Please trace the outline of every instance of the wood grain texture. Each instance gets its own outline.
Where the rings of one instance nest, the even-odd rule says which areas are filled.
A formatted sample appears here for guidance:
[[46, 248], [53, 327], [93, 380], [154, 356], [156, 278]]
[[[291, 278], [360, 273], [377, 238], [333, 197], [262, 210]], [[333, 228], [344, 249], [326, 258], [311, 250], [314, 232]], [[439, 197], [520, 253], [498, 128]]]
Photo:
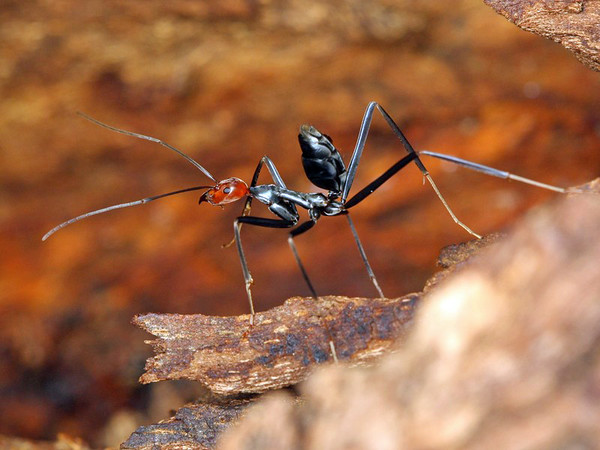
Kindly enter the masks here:
[[192, 448], [201, 449], [213, 448], [220, 433], [228, 426], [230, 422], [237, 419], [252, 401], [251, 399], [226, 399], [206, 403], [200, 402], [187, 405], [179, 409], [173, 417], [159, 423], [140, 427], [121, 445], [122, 449], [148, 449], [171, 448], [188, 449]]
[[201, 381], [212, 391], [219, 394], [256, 393], [291, 385], [305, 379], [315, 365], [331, 362], [330, 340], [334, 343], [339, 359], [356, 365], [372, 360], [384, 353], [405, 335], [410, 326], [420, 298], [420, 294], [411, 294], [403, 298], [391, 299], [352, 298], [333, 296], [316, 299], [299, 297], [288, 299], [283, 305], [255, 315], [255, 326], [249, 326], [249, 315], [230, 317], [217, 317], [200, 315], [148, 314], [136, 316], [133, 323], [159, 338], [149, 342], [157, 355], [147, 361], [146, 372], [139, 380], [143, 383], [182, 378]]
[[523, 29], [556, 41], [572, 52], [579, 60], [593, 70], [600, 71], [600, 2], [585, 0], [572, 1], [562, 0], [547, 1], [543, 0], [485, 0], [483, 1], [518, 26]]

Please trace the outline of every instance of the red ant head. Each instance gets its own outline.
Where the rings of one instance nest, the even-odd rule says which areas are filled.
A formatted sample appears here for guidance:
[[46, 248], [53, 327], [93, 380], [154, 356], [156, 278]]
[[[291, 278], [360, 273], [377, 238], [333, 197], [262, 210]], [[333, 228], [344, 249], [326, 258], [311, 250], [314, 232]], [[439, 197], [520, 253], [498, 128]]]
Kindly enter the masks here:
[[247, 184], [242, 180], [236, 177], [232, 177], [219, 182], [213, 187], [200, 196], [199, 204], [205, 201], [212, 205], [216, 205], [218, 206], [234, 202], [248, 195], [249, 191]]

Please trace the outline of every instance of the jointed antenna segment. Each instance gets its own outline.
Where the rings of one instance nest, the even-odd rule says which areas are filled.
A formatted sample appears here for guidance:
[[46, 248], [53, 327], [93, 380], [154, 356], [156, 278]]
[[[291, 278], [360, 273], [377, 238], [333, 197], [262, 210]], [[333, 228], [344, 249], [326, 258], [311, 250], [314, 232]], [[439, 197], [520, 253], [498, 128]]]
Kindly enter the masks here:
[[41, 238], [43, 242], [56, 232], [71, 224], [88, 217], [100, 214], [113, 210], [125, 208], [144, 204], [165, 197], [174, 195], [185, 192], [208, 188], [209, 186], [197, 186], [149, 197], [134, 201], [115, 205], [88, 212], [68, 220], [55, 227], [49, 231]]
[[108, 129], [122, 134], [157, 143], [175, 152], [192, 164], [213, 181], [217, 181], [208, 170], [207, 170], [201, 165], [189, 156], [171, 145], [159, 139], [149, 136], [125, 130], [117, 128], [99, 121], [81, 112], [77, 112], [80, 116], [98, 125]]

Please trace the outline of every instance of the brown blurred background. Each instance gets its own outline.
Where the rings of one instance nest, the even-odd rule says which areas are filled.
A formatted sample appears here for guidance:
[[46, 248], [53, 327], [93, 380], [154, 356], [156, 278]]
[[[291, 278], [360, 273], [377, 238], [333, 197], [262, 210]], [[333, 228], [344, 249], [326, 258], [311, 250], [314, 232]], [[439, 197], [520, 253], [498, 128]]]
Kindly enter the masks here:
[[[349, 158], [366, 103], [376, 99], [392, 114], [416, 148], [450, 153], [564, 187], [582, 183], [600, 175], [598, 77], [558, 45], [520, 30], [479, 1], [346, 1], [248, 0], [147, 2], [85, 1], [4, 1], [0, 7], [0, 338], [0, 433], [49, 440], [61, 432], [84, 438], [93, 445], [114, 445], [137, 425], [166, 417], [167, 410], [197, 393], [194, 384], [163, 383], [149, 387], [136, 384], [150, 350], [142, 341], [149, 337], [129, 324], [132, 315], [148, 311], [229, 315], [249, 312], [236, 250], [219, 247], [232, 238], [232, 223], [242, 204], [223, 209], [197, 205], [198, 194], [186, 194], [84, 220], [41, 243], [41, 236], [58, 223], [89, 210], [207, 182], [206, 178], [180, 157], [158, 145], [113, 133], [76, 116], [78, 110], [112, 125], [161, 138], [191, 155], [219, 178], [237, 176], [248, 180], [262, 154], [272, 157], [290, 188], [312, 190], [302, 171], [296, 135], [300, 124], [309, 122], [331, 136], [345, 158]], [[399, 296], [421, 288], [442, 246], [470, 238], [451, 220], [416, 168], [409, 167], [353, 211], [357, 227], [385, 294]], [[501, 230], [534, 205], [557, 196], [531, 187], [470, 173], [433, 160], [424, 161], [458, 216], [480, 234]], [[313, 231], [297, 239], [298, 248], [320, 294], [374, 296], [344, 218], [323, 218]], [[243, 238], [255, 285], [256, 309], [266, 310], [295, 295], [309, 295], [287, 247], [285, 231], [244, 227]], [[357, 188], [376, 177], [405, 153], [382, 119], [376, 116], [358, 175]]]

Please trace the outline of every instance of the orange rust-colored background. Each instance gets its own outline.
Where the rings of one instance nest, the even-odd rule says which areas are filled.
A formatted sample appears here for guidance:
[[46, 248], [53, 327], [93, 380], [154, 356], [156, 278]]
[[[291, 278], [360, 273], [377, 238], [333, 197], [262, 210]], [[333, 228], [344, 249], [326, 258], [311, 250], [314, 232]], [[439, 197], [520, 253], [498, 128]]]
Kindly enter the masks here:
[[[553, 184], [574, 186], [599, 175], [600, 78], [558, 45], [517, 29], [479, 1], [334, 1], [329, 2], [228, 0], [220, 2], [177, 1], [132, 3], [64, 0], [53, 2], [5, 2], [0, 12], [0, 185], [0, 433], [52, 439], [59, 431], [82, 437], [97, 445], [111, 444], [106, 425], [116, 412], [130, 413], [144, 422], [156, 397], [151, 388], [136, 385], [149, 349], [142, 342], [148, 336], [128, 324], [135, 313], [162, 312], [232, 315], [248, 311], [236, 249], [220, 249], [232, 236], [232, 221], [243, 205], [232, 205], [224, 210], [197, 204], [198, 195], [191, 193], [85, 220], [66, 229], [42, 243], [41, 236], [54, 225], [88, 210], [198, 184], [206, 184], [206, 178], [181, 158], [160, 146], [104, 130], [76, 116], [78, 110], [112, 125], [161, 138], [191, 155], [219, 178], [237, 176], [248, 180], [262, 154], [271, 156], [290, 188], [313, 190], [302, 171], [297, 136], [299, 124], [310, 123], [331, 136], [345, 158], [349, 158], [366, 103], [376, 99], [392, 114], [416, 148], [450, 153]], [[442, 246], [470, 238], [450, 219], [415, 167], [409, 167], [356, 209], [352, 215], [385, 294], [397, 297], [421, 288]], [[502, 229], [535, 204], [555, 196], [530, 187], [469, 173], [434, 160], [424, 161], [458, 216], [476, 231], [484, 234]], [[298, 248], [320, 294], [374, 296], [344, 218], [324, 218], [315, 229], [297, 239]], [[255, 283], [255, 306], [261, 311], [280, 304], [291, 295], [309, 295], [287, 247], [285, 231], [243, 227], [244, 244]], [[358, 175], [357, 188], [372, 180], [404, 154], [385, 122], [376, 116]]]

